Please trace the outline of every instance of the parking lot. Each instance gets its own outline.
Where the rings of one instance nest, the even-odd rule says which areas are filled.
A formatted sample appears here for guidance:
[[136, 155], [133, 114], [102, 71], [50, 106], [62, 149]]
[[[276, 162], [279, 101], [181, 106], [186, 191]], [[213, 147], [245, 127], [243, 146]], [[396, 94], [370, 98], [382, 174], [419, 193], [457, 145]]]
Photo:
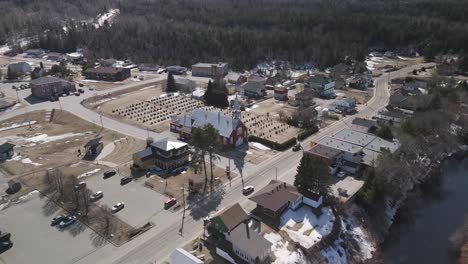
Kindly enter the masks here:
[[16, 204], [0, 211], [0, 230], [11, 233], [11, 239], [14, 246], [0, 255], [0, 264], [3, 260], [6, 264], [25, 263], [43, 263], [54, 264], [73, 263], [79, 259], [100, 247], [105, 243], [97, 234], [78, 221], [72, 225], [62, 230], [50, 226], [51, 219], [55, 216], [62, 212], [46, 198], [40, 198], [37, 194], [30, 200], [20, 204]]
[[164, 209], [164, 202], [167, 198], [167, 197], [143, 186], [146, 176], [138, 179], [124, 185], [120, 185], [121, 176], [117, 174], [110, 178], [103, 179], [103, 173], [99, 173], [94, 176], [85, 179], [88, 188], [95, 192], [99, 190], [103, 191], [104, 197], [99, 201], [100, 205], [106, 205], [110, 207], [119, 202], [123, 202], [126, 206], [116, 214], [119, 218], [134, 227], [138, 227], [153, 219], [158, 221], [153, 221], [154, 223], [161, 222], [173, 218], [172, 213]]

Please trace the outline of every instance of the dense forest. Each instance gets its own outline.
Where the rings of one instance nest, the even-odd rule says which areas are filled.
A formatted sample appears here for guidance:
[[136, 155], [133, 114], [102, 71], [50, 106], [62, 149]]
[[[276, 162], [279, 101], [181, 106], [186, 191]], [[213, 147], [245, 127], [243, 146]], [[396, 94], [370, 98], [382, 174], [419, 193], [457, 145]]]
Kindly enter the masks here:
[[[9, 10], [0, 19], [0, 43], [19, 33], [37, 40], [33, 45], [56, 51], [66, 52], [74, 50], [77, 46], [84, 47], [89, 51], [88, 58], [130, 58], [137, 62], [153, 62], [163, 64], [177, 64], [188, 66], [198, 61], [214, 62], [226, 61], [238, 69], [251, 67], [262, 59], [281, 59], [299, 63], [312, 61], [321, 66], [329, 66], [341, 60], [346, 56], [361, 60], [370, 48], [401, 49], [413, 47], [430, 59], [442, 52], [463, 53], [468, 51], [468, 1], [464, 0], [255, 0], [134, 0], [130, 1], [82, 0], [24, 0], [20, 1], [0, 0], [0, 10]], [[91, 19], [108, 8], [120, 8], [120, 14], [113, 24], [97, 28], [78, 23], [81, 19]], [[63, 25], [69, 25], [65, 31]]]

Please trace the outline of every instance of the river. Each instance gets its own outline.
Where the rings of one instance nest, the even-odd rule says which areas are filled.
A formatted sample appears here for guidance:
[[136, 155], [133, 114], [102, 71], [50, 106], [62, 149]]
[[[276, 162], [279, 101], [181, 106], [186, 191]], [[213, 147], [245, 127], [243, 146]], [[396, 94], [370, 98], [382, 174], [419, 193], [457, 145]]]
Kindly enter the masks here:
[[468, 157], [461, 160], [452, 159], [446, 161], [441, 165], [440, 175], [432, 177], [430, 180], [416, 188], [412, 191], [405, 204], [399, 211], [395, 222], [386, 241], [382, 246], [382, 253], [385, 263], [398, 264], [415, 263], [436, 264], [455, 263], [457, 255], [449, 238], [455, 231], [463, 225], [464, 219], [468, 212]]

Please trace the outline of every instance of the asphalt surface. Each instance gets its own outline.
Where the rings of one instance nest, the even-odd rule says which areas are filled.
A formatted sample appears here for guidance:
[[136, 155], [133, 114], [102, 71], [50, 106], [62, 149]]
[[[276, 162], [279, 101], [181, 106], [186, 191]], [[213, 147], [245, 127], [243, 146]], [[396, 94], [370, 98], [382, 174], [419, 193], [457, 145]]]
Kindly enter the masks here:
[[[240, 178], [235, 178], [230, 185], [226, 183], [223, 193], [215, 194], [209, 199], [196, 203], [193, 207], [188, 209], [185, 218], [183, 232], [179, 233], [182, 221], [182, 210], [172, 215], [172, 219], [167, 227], [162, 230], [158, 228], [153, 228], [126, 244], [118, 248], [108, 245], [94, 251], [80, 259], [76, 263], [162, 263], [162, 260], [167, 259], [172, 251], [177, 247], [181, 246], [200, 234], [202, 230], [202, 219], [208, 215], [227, 207], [237, 202], [248, 208], [252, 208], [252, 204], [242, 193], [242, 184]], [[289, 150], [280, 153], [256, 166], [249, 164], [244, 164], [240, 161], [234, 161], [230, 164], [243, 172], [245, 185], [253, 185], [257, 190], [263, 187], [271, 180], [276, 178], [292, 183], [294, 179], [295, 170], [303, 153]], [[391, 79], [401, 77], [414, 69], [433, 66], [433, 62], [411, 66], [379, 77], [375, 81], [374, 95], [367, 104], [358, 106], [358, 113], [352, 116], [348, 116], [319, 131], [301, 144], [306, 150], [311, 142], [318, 141], [321, 137], [333, 135], [350, 125], [352, 120], [356, 117], [370, 118], [378, 111], [384, 108], [388, 103], [390, 95], [388, 83]], [[85, 108], [78, 103], [84, 98], [65, 97], [62, 102], [68, 102], [62, 105], [65, 109], [86, 120], [100, 125], [99, 114]], [[103, 116], [104, 127], [138, 138], [147, 138], [147, 130], [140, 129]], [[6, 116], [0, 116], [0, 121], [25, 112], [24, 108], [4, 113]], [[32, 105], [26, 108], [39, 110], [43, 108], [53, 108], [52, 103], [45, 102], [40, 104]], [[149, 135], [157, 139], [164, 136], [156, 132]], [[123, 86], [111, 90], [125, 89]], [[149, 80], [137, 83], [150, 82], [155, 80]], [[92, 96], [87, 92], [85, 96]]]

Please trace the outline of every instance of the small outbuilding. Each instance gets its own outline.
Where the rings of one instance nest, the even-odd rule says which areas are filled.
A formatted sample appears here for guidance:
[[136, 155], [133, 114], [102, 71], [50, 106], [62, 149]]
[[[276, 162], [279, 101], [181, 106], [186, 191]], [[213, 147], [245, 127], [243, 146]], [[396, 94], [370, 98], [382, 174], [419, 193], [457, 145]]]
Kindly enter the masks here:
[[3, 160], [11, 158], [14, 154], [14, 147], [15, 145], [8, 142], [7, 142], [0, 145], [0, 160]]
[[100, 154], [103, 148], [103, 144], [101, 141], [101, 137], [97, 137], [99, 138], [95, 138], [86, 143], [84, 147], [85, 149], [85, 158], [95, 157]]
[[18, 180], [14, 179], [13, 179], [8, 181], [8, 188], [7, 192], [10, 193], [14, 193], [18, 192], [21, 188], [22, 186], [21, 184]]

